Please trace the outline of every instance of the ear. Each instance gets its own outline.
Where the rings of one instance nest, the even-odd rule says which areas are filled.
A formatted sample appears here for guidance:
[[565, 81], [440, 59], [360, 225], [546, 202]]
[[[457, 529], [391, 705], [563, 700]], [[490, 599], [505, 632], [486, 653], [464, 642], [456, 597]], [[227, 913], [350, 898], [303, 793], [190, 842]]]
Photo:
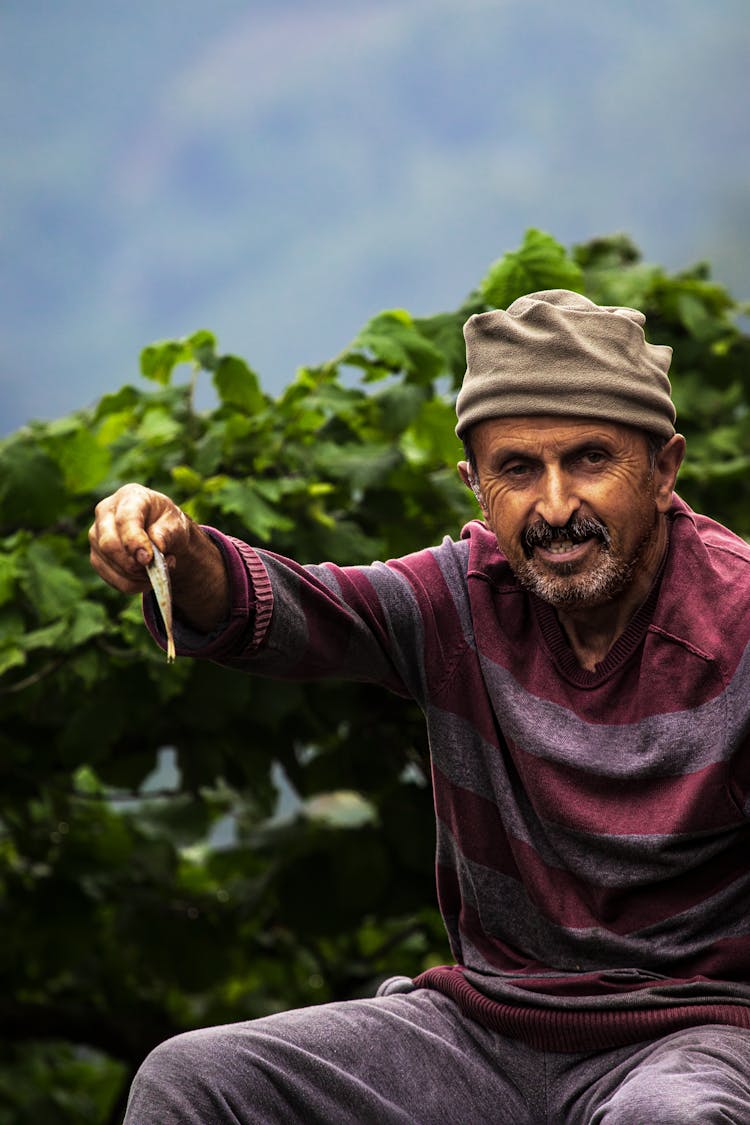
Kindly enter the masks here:
[[654, 486], [656, 503], [658, 511], [665, 514], [670, 508], [677, 477], [680, 466], [684, 457], [686, 445], [684, 437], [676, 433], [659, 452], [656, 458], [654, 470]]
[[462, 461], [457, 464], [458, 471], [464, 483], [473, 493], [485, 517], [488, 515], [487, 510], [478, 480], [471, 467], [467, 461]]

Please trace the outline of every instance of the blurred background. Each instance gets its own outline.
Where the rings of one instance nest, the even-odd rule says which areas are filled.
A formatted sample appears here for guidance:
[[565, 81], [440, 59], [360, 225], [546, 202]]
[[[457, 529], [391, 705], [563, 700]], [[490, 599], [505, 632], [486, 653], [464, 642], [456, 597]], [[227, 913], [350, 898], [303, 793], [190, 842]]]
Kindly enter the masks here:
[[0, 433], [6, 434], [31, 418], [55, 418], [137, 377], [138, 352], [147, 342], [208, 327], [218, 334], [222, 348], [246, 356], [272, 394], [291, 378], [298, 363], [318, 363], [339, 351], [371, 314], [401, 305], [419, 316], [456, 306], [493, 260], [519, 243], [528, 225], [548, 230], [565, 245], [621, 230], [633, 237], [647, 259], [676, 270], [707, 258], [715, 276], [738, 298], [750, 297], [750, 118], [747, 95], [750, 19], [748, 0], [633, 0], [622, 6], [591, 0], [246, 0], [131, 0], [127, 5], [68, 0], [5, 0], [0, 11]]
[[[348, 562], [400, 556], [456, 531], [477, 509], [451, 466], [459, 455], [449, 394], [463, 375], [462, 323], [468, 311], [506, 303], [525, 288], [578, 285], [593, 299], [648, 307], [651, 339], [675, 345], [674, 393], [691, 456], [680, 477], [683, 498], [750, 539], [750, 337], [735, 301], [750, 298], [750, 132], [747, 96], [750, 20], [748, 0], [567, 0], [129, 0], [0, 0], [0, 664], [0, 1125], [119, 1125], [133, 1072], [154, 1044], [179, 1031], [327, 1000], [369, 995], [386, 975], [415, 974], [451, 958], [434, 893], [434, 822], [423, 717], [416, 706], [370, 684], [256, 682], [201, 660], [167, 663], [142, 626], [140, 605], [107, 588], [89, 566], [85, 535], [96, 500], [128, 479], [169, 492], [193, 517], [294, 558]], [[195, 362], [222, 405], [196, 414], [183, 362]], [[140, 349], [173, 336], [190, 340], [149, 349], [152, 383], [139, 378]], [[254, 367], [216, 354], [208, 331]], [[417, 319], [375, 314], [405, 306]]]

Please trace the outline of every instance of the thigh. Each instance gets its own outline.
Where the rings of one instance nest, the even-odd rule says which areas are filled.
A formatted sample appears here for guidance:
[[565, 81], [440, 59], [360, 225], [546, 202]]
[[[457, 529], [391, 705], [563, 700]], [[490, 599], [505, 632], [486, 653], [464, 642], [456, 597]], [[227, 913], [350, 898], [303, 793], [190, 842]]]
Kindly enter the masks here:
[[[627, 1050], [625, 1058], [622, 1050], [598, 1056], [594, 1064], [599, 1073], [579, 1100], [574, 1114], [568, 1120], [594, 1125], [709, 1125], [716, 1123], [746, 1125], [750, 1118], [750, 1031], [724, 1025], [706, 1025], [681, 1031]], [[592, 1070], [590, 1060], [581, 1070]]]
[[438, 1125], [475, 1122], [520, 1125], [537, 1120], [529, 1108], [518, 1073], [511, 1074], [512, 1046], [505, 1066], [498, 1065], [498, 1036], [465, 1019], [450, 999], [427, 989], [409, 993], [300, 1009], [253, 1021], [188, 1033], [162, 1043], [146, 1060], [133, 1083], [125, 1125], [239, 1125], [301, 1122], [305, 1125], [335, 1125], [349, 1123], [387, 1125]]

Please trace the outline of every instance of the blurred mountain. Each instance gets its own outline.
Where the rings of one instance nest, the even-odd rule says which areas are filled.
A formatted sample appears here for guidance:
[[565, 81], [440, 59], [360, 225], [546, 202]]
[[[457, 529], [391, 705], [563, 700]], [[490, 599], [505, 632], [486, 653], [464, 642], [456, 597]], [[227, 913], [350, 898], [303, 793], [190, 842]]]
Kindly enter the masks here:
[[210, 327], [224, 348], [245, 355], [271, 391], [279, 389], [298, 365], [332, 356], [377, 310], [400, 305], [421, 314], [455, 306], [497, 256], [519, 244], [526, 226], [541, 226], [567, 244], [618, 230], [628, 231], [648, 258], [675, 269], [706, 258], [737, 297], [750, 297], [750, 135], [747, 92], [750, 22], [748, 0], [632, 0], [628, 5], [605, 5], [592, 0], [390, 0], [186, 0], [99, 6], [84, 0], [7, 0], [0, 12], [0, 428], [5, 434], [31, 417], [55, 417], [137, 377], [138, 350], [152, 340]]

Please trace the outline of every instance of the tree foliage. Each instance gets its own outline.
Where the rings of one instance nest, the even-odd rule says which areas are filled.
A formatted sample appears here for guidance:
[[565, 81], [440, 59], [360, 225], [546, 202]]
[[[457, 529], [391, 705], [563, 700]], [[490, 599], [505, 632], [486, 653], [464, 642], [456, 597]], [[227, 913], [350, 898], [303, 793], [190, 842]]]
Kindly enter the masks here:
[[[475, 514], [469, 493], [457, 481], [453, 399], [464, 370], [462, 324], [468, 316], [538, 288], [572, 287], [603, 303], [634, 305], [647, 313], [650, 339], [674, 346], [673, 390], [689, 451], [679, 490], [690, 503], [750, 537], [748, 391], [750, 342], [737, 323], [741, 310], [703, 264], [674, 276], [646, 263], [624, 235], [599, 239], [567, 251], [548, 235], [531, 229], [519, 249], [500, 258], [457, 310], [419, 319], [400, 309], [380, 313], [329, 363], [301, 369], [278, 398], [269, 397], [244, 359], [221, 353], [210, 331], [146, 347], [141, 356], [142, 383], [106, 395], [92, 408], [49, 423], [33, 422], [0, 444], [0, 891], [4, 939], [0, 947], [0, 1125], [116, 1122], [132, 1071], [154, 1043], [184, 1028], [257, 1016], [291, 1006], [371, 993], [380, 978], [396, 971], [412, 974], [449, 957], [432, 887], [434, 832], [425, 737], [417, 708], [368, 686], [279, 684], [249, 679], [203, 662], [166, 663], [141, 626], [140, 606], [105, 587], [89, 568], [86, 535], [96, 501], [130, 479], [171, 494], [193, 517], [303, 561], [367, 562], [434, 544]], [[201, 412], [194, 407], [196, 382], [211, 379], [216, 405]]]

